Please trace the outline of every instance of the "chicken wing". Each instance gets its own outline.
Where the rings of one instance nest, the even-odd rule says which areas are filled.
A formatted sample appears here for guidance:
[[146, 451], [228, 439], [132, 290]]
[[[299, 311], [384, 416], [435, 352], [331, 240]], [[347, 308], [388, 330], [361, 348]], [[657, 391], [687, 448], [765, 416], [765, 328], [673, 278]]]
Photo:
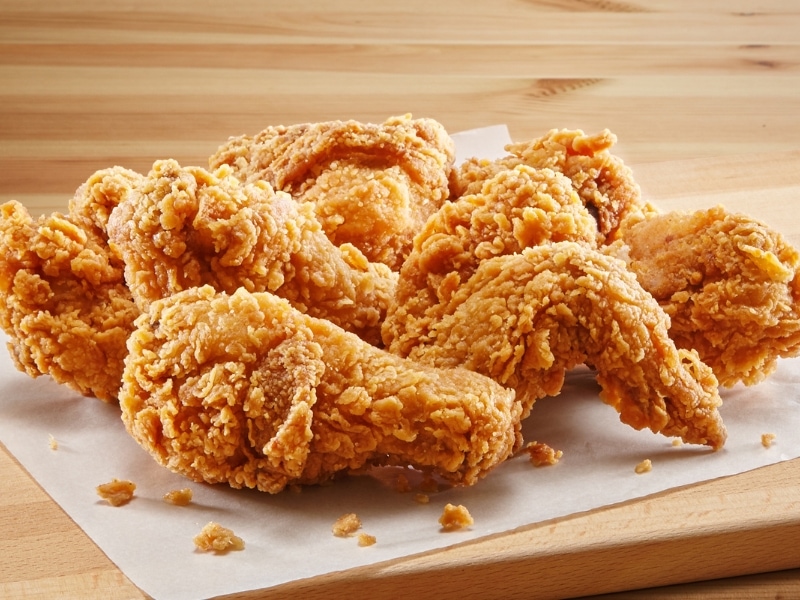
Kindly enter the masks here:
[[391, 118], [381, 124], [367, 124], [349, 120], [270, 127], [256, 135], [232, 138], [208, 160], [212, 170], [224, 164], [232, 166], [235, 174], [245, 182], [268, 181], [275, 189], [288, 192], [299, 201], [312, 203], [324, 231], [335, 245], [351, 242], [372, 262], [382, 262], [397, 271], [411, 246], [411, 239], [428, 217], [449, 197], [449, 180], [455, 153], [453, 141], [440, 123], [431, 119], [412, 119], [410, 115]]
[[11, 200], [0, 207], [0, 324], [10, 337], [9, 350], [17, 367], [33, 377], [45, 374], [85, 395], [92, 395], [109, 402], [116, 400], [121, 381], [127, 338], [139, 313], [124, 282], [122, 266], [110, 254], [106, 245], [65, 216], [55, 214], [34, 220], [20, 203]]
[[120, 401], [124, 422], [132, 436], [162, 464], [197, 481], [220, 482], [277, 493], [290, 484], [316, 484], [340, 474], [372, 465], [409, 465], [434, 473], [456, 484], [471, 485], [520, 446], [520, 409], [511, 391], [478, 374], [461, 369], [438, 369], [420, 365], [377, 348], [325, 320], [309, 317], [269, 292], [251, 293], [241, 288], [230, 295], [206, 286], [187, 290], [150, 304], [131, 337]]
[[452, 195], [459, 196], [478, 192], [485, 181], [501, 171], [523, 164], [538, 168], [549, 168], [564, 174], [571, 180], [576, 191], [583, 202], [594, 213], [603, 244], [617, 240], [620, 227], [626, 222], [636, 222], [657, 210], [645, 201], [629, 167], [618, 157], [609, 152], [617, 140], [616, 136], [606, 129], [595, 135], [586, 135], [582, 130], [559, 130], [553, 129], [545, 135], [528, 142], [515, 143], [505, 146], [510, 155], [495, 161], [471, 159], [456, 169], [453, 176]]
[[460, 366], [487, 375], [503, 385], [514, 388], [526, 414], [537, 398], [559, 393], [567, 370], [586, 361], [596, 369], [602, 400], [616, 408], [622, 421], [633, 427], [680, 437], [685, 441], [720, 448], [727, 437], [718, 409], [721, 403], [714, 374], [693, 351], [678, 350], [668, 335], [669, 319], [653, 298], [640, 286], [623, 261], [576, 242], [554, 242], [482, 261], [473, 276], [458, 288], [443, 305], [438, 320], [430, 322], [424, 331], [414, 331], [412, 343], [400, 336], [388, 348], [411, 348], [404, 355], [423, 363], [446, 368]]
[[780, 234], [746, 215], [732, 213], [720, 206], [688, 213], [673, 212], [652, 217], [633, 226], [625, 232], [620, 252], [645, 289], [653, 295], [671, 319], [670, 335], [679, 347], [696, 349], [704, 362], [711, 366], [722, 385], [731, 386], [740, 381], [750, 385], [762, 380], [775, 369], [777, 358], [796, 356], [800, 351], [800, 255]]
[[327, 319], [373, 343], [380, 343], [380, 326], [396, 285], [397, 274], [383, 264], [371, 263], [349, 243], [337, 248], [324, 234], [310, 204], [298, 204], [287, 193], [277, 192], [265, 181], [245, 185], [232, 175], [230, 167], [224, 166], [212, 173], [198, 167], [181, 167], [174, 159], [155, 162], [145, 182], [137, 191], [113, 210], [108, 223], [110, 244], [124, 258], [127, 283], [141, 310], [145, 310], [150, 302], [191, 287], [209, 284], [219, 290], [232, 292], [241, 286], [252, 292], [269, 291], [287, 299], [297, 308], [313, 316]]
[[481, 261], [495, 256], [518, 252], [524, 248], [554, 241], [581, 241], [594, 246], [599, 236], [596, 224], [565, 176], [550, 169], [535, 169], [522, 164], [513, 168], [501, 170], [482, 184], [479, 190], [449, 202], [431, 217], [415, 239], [413, 248], [402, 267], [394, 300], [389, 309], [389, 317], [383, 325], [383, 339], [396, 353], [407, 354], [411, 347], [425, 340], [424, 331], [430, 322], [440, 318], [440, 312], [452, 294], [473, 275]]

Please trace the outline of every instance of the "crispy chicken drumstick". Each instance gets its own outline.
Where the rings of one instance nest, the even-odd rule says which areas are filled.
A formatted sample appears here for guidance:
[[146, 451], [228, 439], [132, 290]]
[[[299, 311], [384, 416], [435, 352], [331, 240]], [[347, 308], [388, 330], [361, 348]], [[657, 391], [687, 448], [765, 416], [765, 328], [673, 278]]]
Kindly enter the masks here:
[[503, 460], [519, 445], [520, 408], [510, 391], [479, 374], [461, 369], [438, 369], [414, 363], [374, 347], [325, 320], [311, 318], [269, 292], [250, 293], [241, 288], [230, 296], [206, 286], [187, 290], [151, 304], [131, 337], [120, 401], [126, 428], [160, 463], [193, 479], [277, 492], [289, 484], [321, 483], [341, 473], [371, 465], [412, 465], [458, 484], [471, 484]]

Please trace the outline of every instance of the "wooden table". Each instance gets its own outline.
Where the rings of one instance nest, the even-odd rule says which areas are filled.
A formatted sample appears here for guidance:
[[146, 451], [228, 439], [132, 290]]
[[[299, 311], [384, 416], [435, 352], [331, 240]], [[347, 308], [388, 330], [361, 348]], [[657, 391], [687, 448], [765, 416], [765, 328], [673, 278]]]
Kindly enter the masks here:
[[[800, 246], [800, 12], [792, 0], [759, 1], [757, 13], [746, 0], [632, 0], [628, 1], [560, 0], [408, 0], [402, 3], [359, 0], [322, 2], [145, 0], [134, 3], [93, 0], [0, 2], [0, 203], [15, 197], [36, 214], [65, 209], [71, 193], [95, 170], [116, 164], [145, 172], [157, 158], [173, 157], [185, 164], [206, 164], [206, 159], [228, 136], [256, 132], [268, 125], [345, 118], [376, 122], [406, 112], [438, 119], [451, 131], [505, 122], [516, 141], [535, 137], [554, 127], [579, 128], [591, 132], [608, 127], [620, 137], [616, 152], [632, 165], [644, 191], [664, 209], [689, 208], [721, 202], [767, 220]], [[730, 579], [648, 590], [652, 598], [748, 598], [799, 597], [800, 585], [800, 461], [794, 461], [529, 528], [449, 550], [301, 582], [236, 598], [361, 596], [379, 598], [434, 590], [440, 598], [555, 598], [611, 592], [721, 578]], [[4, 448], [0, 447], [0, 597], [141, 599], [143, 595], [37, 485]]]

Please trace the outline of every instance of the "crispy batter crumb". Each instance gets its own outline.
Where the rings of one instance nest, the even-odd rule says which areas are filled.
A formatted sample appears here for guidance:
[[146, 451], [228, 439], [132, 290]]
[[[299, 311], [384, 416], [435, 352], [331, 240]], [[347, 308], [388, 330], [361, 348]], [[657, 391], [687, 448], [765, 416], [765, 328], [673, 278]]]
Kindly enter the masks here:
[[234, 534], [232, 530], [224, 527], [213, 521], [206, 524], [198, 535], [193, 538], [194, 544], [199, 550], [207, 552], [212, 551], [216, 553], [224, 553], [233, 550], [243, 550], [245, 546], [244, 541], [239, 537]]
[[414, 499], [417, 503], [422, 504], [428, 504], [430, 501], [430, 497], [426, 494], [422, 493], [418, 493], [414, 495]]
[[180, 506], [187, 506], [192, 500], [193, 494], [191, 488], [184, 488], [169, 491], [163, 496], [163, 500], [168, 503]]
[[556, 464], [563, 455], [563, 451], [554, 449], [544, 443], [533, 441], [528, 444], [525, 448], [530, 457], [530, 461], [534, 466], [538, 467]]
[[443, 530], [448, 531], [452, 531], [468, 527], [475, 523], [467, 508], [462, 505], [455, 505], [448, 503], [444, 508], [443, 512], [439, 520]]
[[408, 478], [404, 473], [397, 474], [394, 484], [394, 489], [399, 493], [406, 493], [411, 491], [411, 485]]
[[376, 537], [365, 533], [361, 533], [358, 537], [358, 545], [361, 547], [365, 547], [373, 545], [377, 542]]
[[641, 474], [649, 472], [652, 470], [652, 461], [649, 459], [645, 459], [637, 464], [634, 470], [637, 474]]
[[115, 478], [110, 482], [103, 484], [97, 486], [96, 490], [99, 496], [107, 501], [113, 506], [120, 506], [128, 503], [133, 497], [136, 486], [133, 482], [125, 480], [119, 480]]
[[332, 527], [333, 534], [338, 537], [348, 537], [354, 534], [357, 530], [361, 528], [361, 522], [358, 516], [354, 513], [349, 513], [339, 517]]
[[52, 451], [53, 449], [54, 451], [58, 449], [58, 442], [52, 434], [49, 434], [49, 445]]
[[673, 447], [677, 447], [682, 446], [683, 443], [681, 439], [677, 438], [676, 438], [672, 440], [672, 445]]
[[776, 434], [772, 433], [764, 433], [761, 437], [761, 444], [766, 448], [771, 447], [776, 438]]

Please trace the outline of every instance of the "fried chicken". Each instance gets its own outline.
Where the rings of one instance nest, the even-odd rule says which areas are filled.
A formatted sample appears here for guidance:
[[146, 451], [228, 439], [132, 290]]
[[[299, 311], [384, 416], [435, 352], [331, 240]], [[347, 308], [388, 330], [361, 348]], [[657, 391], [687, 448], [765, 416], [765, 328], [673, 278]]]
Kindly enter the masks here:
[[565, 176], [550, 169], [535, 169], [522, 164], [513, 168], [501, 170], [482, 184], [479, 190], [448, 203], [432, 216], [415, 239], [413, 248], [401, 270], [394, 301], [389, 308], [389, 318], [384, 326], [384, 342], [401, 355], [408, 354], [411, 346], [425, 341], [425, 329], [441, 316], [440, 312], [453, 293], [472, 276], [481, 261], [494, 256], [518, 252], [524, 248], [554, 241], [581, 241], [595, 246], [598, 236], [596, 224]]
[[157, 161], [142, 186], [112, 211], [108, 225], [110, 244], [124, 258], [127, 283], [140, 309], [144, 311], [151, 302], [189, 288], [208, 284], [219, 290], [232, 292], [241, 286], [251, 292], [269, 291], [289, 300], [296, 308], [312, 316], [325, 318], [373, 343], [380, 343], [380, 326], [396, 285], [397, 274], [383, 264], [371, 263], [352, 245], [335, 246], [323, 232], [310, 204], [298, 204], [285, 192], [277, 192], [265, 181], [244, 184], [234, 177], [230, 167], [224, 165], [213, 174], [199, 167], [182, 167], [174, 160]]
[[105, 401], [115, 401], [120, 386], [127, 338], [139, 313], [124, 282], [123, 270], [98, 235], [84, 230], [69, 218], [57, 213], [34, 220], [20, 203], [11, 200], [0, 207], [0, 325], [10, 337], [9, 350], [17, 367], [32, 377], [46, 374], [84, 395], [93, 395]]
[[710, 209], [684, 213], [675, 212], [654, 216], [629, 228], [625, 233], [619, 255], [624, 257], [644, 288], [657, 300], [671, 319], [670, 335], [679, 347], [696, 349], [704, 362], [711, 366], [722, 385], [731, 386], [740, 381], [750, 385], [762, 380], [775, 369], [777, 358], [796, 356], [800, 351], [800, 255], [779, 233], [771, 230], [764, 224], [745, 215], [731, 213], [719, 205]]
[[401, 324], [386, 321], [397, 332], [388, 348], [411, 348], [407, 356], [420, 362], [443, 368], [463, 367], [487, 375], [505, 386], [514, 388], [526, 415], [537, 398], [560, 393], [566, 371], [585, 362], [596, 368], [601, 399], [617, 409], [624, 424], [682, 438], [685, 442], [721, 447], [727, 436], [717, 408], [721, 403], [714, 374], [693, 351], [678, 350], [668, 335], [669, 319], [653, 298], [638, 283], [624, 262], [583, 244], [572, 242], [554, 242], [482, 261], [473, 276], [463, 284], [444, 302], [438, 320], [430, 322], [425, 331], [412, 331], [416, 339], [409, 344]]
[[448, 198], [450, 175], [455, 154], [453, 141], [440, 123], [432, 119], [412, 119], [410, 115], [391, 118], [381, 124], [367, 124], [354, 121], [337, 121], [270, 127], [255, 135], [232, 138], [208, 160], [212, 170], [226, 163], [242, 181], [252, 183], [261, 180], [269, 182], [275, 189], [288, 192], [299, 201], [312, 203], [324, 231], [335, 245], [352, 243], [372, 262], [382, 262], [397, 271], [410, 248], [412, 238], [428, 217]]
[[606, 129], [595, 135], [586, 135], [582, 130], [559, 130], [553, 129], [543, 136], [528, 142], [510, 144], [505, 148], [509, 155], [495, 161], [470, 159], [456, 169], [452, 177], [451, 192], [454, 197], [478, 193], [484, 182], [500, 172], [522, 164], [537, 168], [548, 168], [564, 174], [571, 180], [576, 191], [583, 202], [595, 215], [602, 242], [609, 243], [619, 238], [619, 230], [624, 222], [636, 222], [657, 211], [647, 202], [642, 199], [640, 188], [633, 178], [632, 172], [621, 159], [608, 151], [617, 141], [616, 136]]
[[433, 472], [454, 483], [471, 485], [520, 446], [519, 421], [520, 409], [511, 392], [486, 377], [461, 369], [437, 369], [412, 362], [377, 348], [325, 320], [310, 317], [269, 292], [251, 293], [241, 288], [230, 295], [206, 286], [187, 290], [150, 304], [130, 339], [120, 403], [125, 424], [132, 436], [162, 464], [197, 481], [220, 482], [277, 493], [290, 484], [315, 484], [370, 465], [408, 465]]
[[[71, 221], [96, 238], [100, 244], [107, 245], [108, 239], [107, 223], [111, 213], [116, 206], [129, 195], [134, 188], [142, 184], [144, 180], [144, 175], [122, 167], [117, 166], [96, 171], [77, 190], [69, 202], [69, 216]], [[116, 256], [112, 255], [110, 260], [116, 260]]]

